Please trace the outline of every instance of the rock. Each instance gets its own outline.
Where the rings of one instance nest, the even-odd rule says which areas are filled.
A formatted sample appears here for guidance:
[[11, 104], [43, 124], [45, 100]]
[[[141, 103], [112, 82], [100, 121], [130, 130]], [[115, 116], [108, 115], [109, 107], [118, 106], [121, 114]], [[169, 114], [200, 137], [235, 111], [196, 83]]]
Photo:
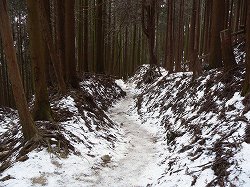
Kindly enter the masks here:
[[111, 160], [111, 156], [107, 155], [103, 155], [101, 158], [104, 163], [110, 162]]

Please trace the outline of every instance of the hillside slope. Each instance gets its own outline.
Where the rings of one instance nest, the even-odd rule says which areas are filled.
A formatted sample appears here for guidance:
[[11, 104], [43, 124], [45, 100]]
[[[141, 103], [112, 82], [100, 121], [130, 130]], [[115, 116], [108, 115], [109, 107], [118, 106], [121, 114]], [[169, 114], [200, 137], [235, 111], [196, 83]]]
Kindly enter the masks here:
[[250, 186], [249, 158], [250, 148], [249, 142], [250, 132], [249, 124], [250, 120], [250, 96], [242, 97], [240, 93], [245, 70], [239, 66], [225, 73], [219, 70], [212, 70], [205, 73], [196, 80], [192, 81], [192, 73], [187, 72], [170, 74], [162, 68], [148, 72], [150, 66], [144, 65], [127, 81], [115, 80], [105, 76], [86, 75], [81, 84], [82, 90], [73, 90], [66, 96], [51, 95], [51, 104], [57, 121], [56, 126], [47, 122], [37, 122], [40, 129], [49, 129], [56, 134], [60, 134], [70, 146], [67, 153], [59, 149], [60, 145], [51, 144], [47, 149], [41, 146], [24, 154], [24, 158], [19, 156], [22, 151], [22, 137], [19, 131], [18, 117], [15, 111], [11, 109], [1, 109], [0, 118], [0, 134], [1, 138], [0, 153], [1, 166], [0, 181], [0, 186], [116, 186], [120, 187], [139, 186], [185, 187], [190, 186]]
[[[250, 173], [248, 168], [250, 147], [248, 138], [249, 134], [245, 135], [245, 129], [247, 131], [250, 118], [249, 103], [249, 96], [243, 98], [240, 94], [244, 70], [238, 67], [226, 73], [218, 70], [210, 70], [193, 82], [191, 73], [175, 73], [158, 78], [154, 78], [150, 84], [143, 83], [145, 74], [147, 67], [143, 66], [137, 73], [137, 87], [139, 93], [134, 111], [136, 111], [140, 114], [143, 124], [150, 129], [154, 128], [158, 129], [157, 134], [158, 138], [157, 142], [164, 150], [159, 161], [160, 165], [165, 168], [165, 171], [159, 179], [153, 186], [217, 186], [249, 186], [250, 182]], [[134, 81], [133, 77], [130, 81]]]

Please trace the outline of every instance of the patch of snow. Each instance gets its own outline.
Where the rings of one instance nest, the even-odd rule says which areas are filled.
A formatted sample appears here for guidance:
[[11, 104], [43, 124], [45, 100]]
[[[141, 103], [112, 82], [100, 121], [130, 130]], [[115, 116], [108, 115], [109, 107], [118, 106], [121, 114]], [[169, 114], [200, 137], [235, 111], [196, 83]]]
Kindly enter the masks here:
[[128, 89], [127, 88], [127, 84], [125, 84], [124, 80], [120, 79], [119, 79], [114, 82], [124, 90]]
[[230, 169], [233, 173], [230, 177], [230, 178], [236, 186], [247, 187], [249, 186], [250, 182], [250, 166], [249, 168], [250, 159], [249, 154], [250, 156], [250, 144], [243, 142], [241, 146], [243, 146], [242, 147], [241, 151], [234, 156], [235, 161], [239, 164], [237, 170], [235, 169], [237, 168], [230, 168]]
[[66, 97], [68, 98], [62, 98], [58, 104], [58, 107], [65, 109], [67, 109], [71, 112], [74, 113], [78, 113], [78, 107], [77, 109], [76, 104], [74, 100], [71, 96]]
[[225, 106], [228, 107], [229, 105], [233, 105], [238, 109], [242, 109], [240, 110], [244, 109], [244, 106], [241, 101], [245, 98], [241, 96], [240, 92], [236, 92], [232, 98], [226, 102]]

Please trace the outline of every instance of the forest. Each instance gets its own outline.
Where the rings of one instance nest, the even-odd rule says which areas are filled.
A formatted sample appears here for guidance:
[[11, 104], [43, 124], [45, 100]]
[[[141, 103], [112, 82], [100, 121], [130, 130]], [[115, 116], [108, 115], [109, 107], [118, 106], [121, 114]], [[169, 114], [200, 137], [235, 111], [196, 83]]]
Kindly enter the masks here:
[[147, 187], [160, 186], [164, 187], [211, 186], [250, 186], [249, 154], [250, 149], [250, 3], [246, 0], [0, 0], [0, 186], [12, 187], [27, 186], [93, 186], [122, 187], [143, 186]]

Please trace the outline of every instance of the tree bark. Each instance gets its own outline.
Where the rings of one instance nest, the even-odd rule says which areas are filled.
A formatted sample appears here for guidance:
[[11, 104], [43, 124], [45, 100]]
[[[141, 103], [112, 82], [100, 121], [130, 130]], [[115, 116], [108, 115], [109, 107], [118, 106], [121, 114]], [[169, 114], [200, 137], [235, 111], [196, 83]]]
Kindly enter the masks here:
[[147, 3], [146, 0], [143, 0], [142, 3], [142, 25], [143, 31], [147, 38], [149, 46], [149, 51], [150, 65], [157, 65], [157, 60], [155, 50], [155, 12], [156, 4], [155, 0], [149, 0]]
[[46, 71], [46, 64], [45, 60], [46, 54], [45, 47], [45, 43], [42, 36], [43, 31], [42, 28], [41, 24], [39, 21], [39, 12], [40, 10], [39, 5], [39, 1], [29, 0], [27, 0], [28, 14], [28, 20], [29, 32], [30, 42], [31, 58], [34, 76], [35, 92], [35, 102], [34, 106], [33, 113], [34, 120], [49, 120], [49, 121], [53, 120], [49, 100], [47, 88]]
[[165, 53], [166, 59], [166, 68], [170, 73], [173, 72], [174, 64], [174, 52], [173, 47], [174, 49], [173, 43], [173, 39], [174, 35], [173, 30], [173, 14], [174, 4], [173, 0], [168, 0], [169, 4], [168, 5], [168, 17], [167, 22], [168, 24], [166, 36], [166, 55]]
[[181, 65], [183, 58], [183, 31], [184, 27], [183, 29], [184, 19], [184, 0], [182, 0], [180, 1], [179, 10], [179, 18], [178, 31], [178, 35], [177, 42], [178, 40], [177, 47], [176, 64], [176, 72], [180, 72], [182, 69], [181, 70]]
[[84, 15], [83, 17], [84, 13], [83, 12], [84, 8], [83, 4], [83, 0], [78, 0], [77, 13], [78, 11], [78, 20], [77, 18], [78, 24], [78, 30], [77, 28], [78, 35], [77, 33], [78, 37], [78, 43], [77, 41], [78, 45], [77, 47], [78, 55], [77, 61], [78, 67], [78, 71], [81, 75], [83, 72], [83, 62], [84, 64], [83, 60], [84, 56], [83, 43], [83, 37], [84, 39], [83, 33], [84, 35], [83, 31], [84, 25], [83, 27], [84, 19]]
[[221, 48], [220, 35], [220, 31], [224, 30], [224, 25], [225, 10], [224, 12], [225, 6], [225, 0], [213, 0], [212, 10], [212, 14], [211, 33], [210, 54], [209, 57], [209, 64], [210, 68], [217, 68], [222, 67], [222, 59]]
[[3, 92], [3, 88], [4, 90], [3, 85], [3, 81], [2, 76], [3, 78], [2, 71], [2, 66], [1, 62], [2, 64], [1, 59], [0, 57], [0, 107], [3, 106], [4, 101]]
[[61, 55], [60, 55], [57, 53], [55, 44], [53, 42], [53, 38], [51, 34], [49, 23], [46, 18], [45, 5], [43, 0], [39, 0], [39, 20], [42, 26], [42, 28], [41, 26], [43, 39], [46, 42], [49, 53], [52, 63], [54, 71], [56, 75], [57, 83], [58, 81], [59, 90], [61, 93], [65, 93], [66, 91], [66, 86], [62, 73], [61, 59]]
[[27, 102], [24, 91], [20, 73], [17, 61], [16, 52], [15, 47], [14, 49], [14, 44], [10, 22], [10, 20], [7, 11], [7, 5], [6, 0], [1, 0], [0, 3], [0, 31], [2, 38], [4, 50], [6, 56], [8, 69], [8, 73], [10, 78], [11, 84], [14, 91], [14, 97], [19, 116], [21, 124], [23, 134], [25, 139], [28, 140], [35, 138], [39, 136], [38, 130], [35, 125], [31, 115], [29, 111]]
[[95, 30], [96, 38], [96, 69], [97, 73], [104, 73], [105, 69], [104, 64], [104, 37], [103, 20], [103, 0], [97, 0], [96, 9], [96, 32]]
[[89, 72], [88, 57], [88, 53], [89, 51], [88, 52], [89, 43], [88, 45], [89, 39], [88, 40], [89, 35], [88, 28], [89, 30], [88, 25], [89, 25], [88, 20], [88, 13], [89, 5], [88, 0], [84, 0], [84, 41], [83, 43], [84, 47], [84, 51], [83, 66], [84, 72]]
[[56, 0], [56, 47], [57, 53], [59, 56], [59, 58], [61, 61], [62, 72], [65, 83], [66, 83], [67, 72], [68, 70], [66, 66], [65, 55], [65, 10], [64, 3], [65, 5], [65, 0]]
[[247, 3], [247, 14], [246, 29], [247, 33], [246, 31], [246, 62], [245, 60], [246, 64], [246, 74], [244, 83], [243, 88], [242, 94], [245, 95], [249, 93], [250, 91], [250, 3]]
[[196, 58], [195, 43], [196, 43], [195, 38], [196, 30], [196, 26], [197, 22], [196, 24], [197, 8], [197, 0], [193, 0], [192, 14], [191, 17], [190, 31], [189, 44], [189, 59], [190, 63], [189, 65], [190, 69], [193, 73], [194, 75], [195, 73], [195, 62]]
[[231, 35], [231, 30], [227, 29], [222, 31], [221, 30], [220, 36], [221, 40], [221, 44], [222, 56], [224, 68], [227, 70], [231, 68], [236, 66], [237, 65], [235, 59], [233, 51]]
[[67, 78], [68, 82], [73, 88], [78, 89], [79, 87], [79, 81], [77, 76], [76, 67], [75, 47], [75, 19], [74, 12], [75, 0], [65, 0], [65, 57], [67, 72]]

